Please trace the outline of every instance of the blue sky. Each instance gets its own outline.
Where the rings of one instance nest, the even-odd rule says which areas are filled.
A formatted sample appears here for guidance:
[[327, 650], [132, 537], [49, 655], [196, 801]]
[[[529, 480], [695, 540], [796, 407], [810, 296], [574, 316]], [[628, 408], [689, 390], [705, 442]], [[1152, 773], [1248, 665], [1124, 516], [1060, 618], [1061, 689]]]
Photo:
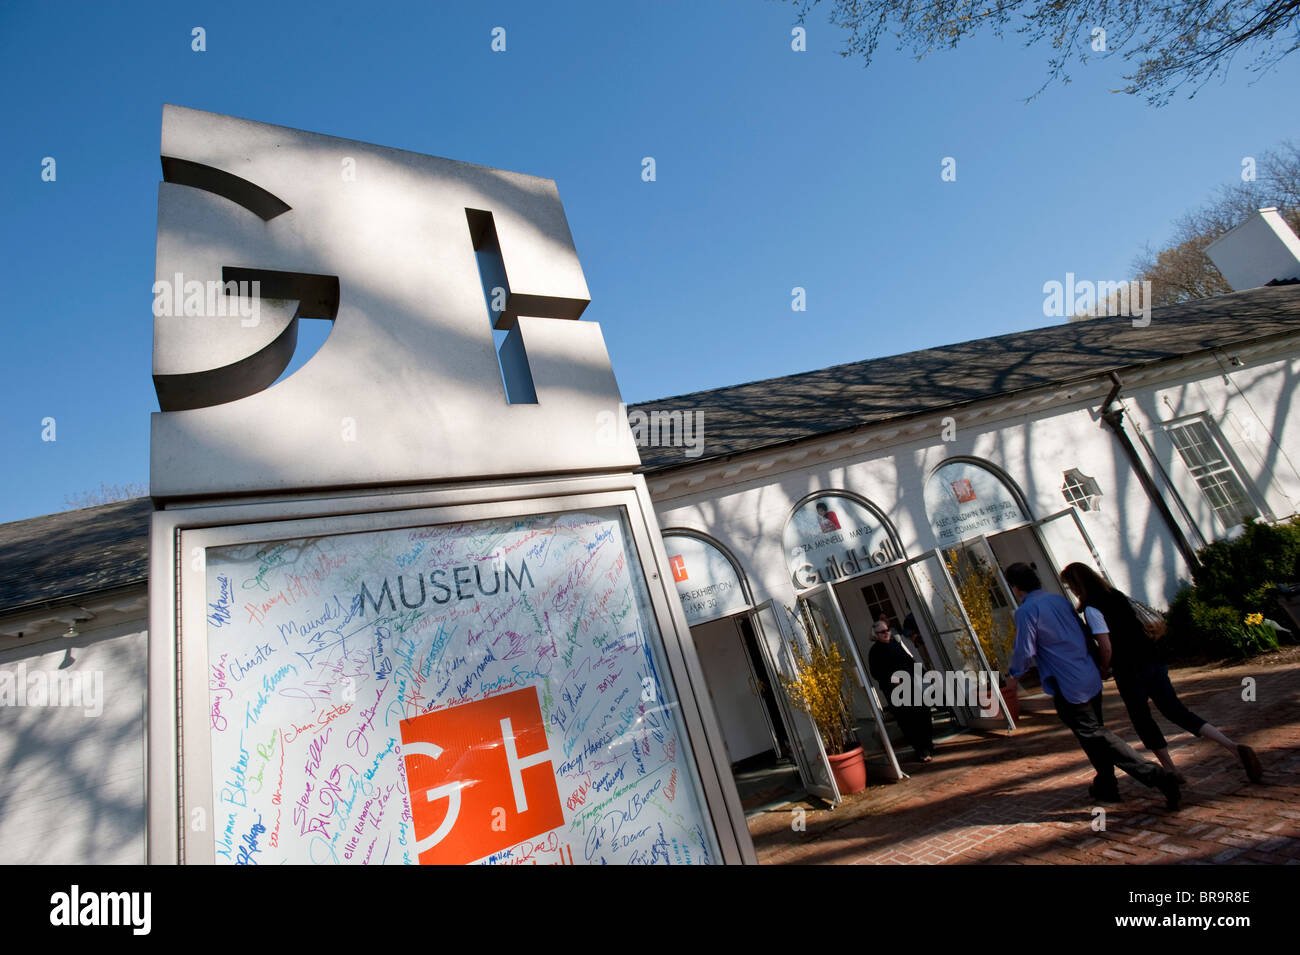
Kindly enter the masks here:
[[[1094, 61], [1026, 105], [1044, 78], [1048, 51], [985, 37], [922, 60], [884, 49], [870, 69], [838, 55], [840, 37], [818, 10], [807, 21], [807, 52], [791, 50], [792, 8], [769, 0], [687, 2], [487, 3], [6, 4], [0, 7], [0, 91], [6, 128], [0, 156], [0, 276], [4, 280], [1, 522], [61, 510], [67, 497], [107, 484], [147, 481], [149, 412], [158, 410], [150, 376], [159, 129], [162, 103], [167, 102], [555, 178], [593, 298], [584, 317], [600, 323], [628, 403], [1049, 324], [1043, 313], [1043, 282], [1066, 277], [1121, 280], [1144, 243], [1163, 244], [1175, 218], [1239, 175], [1242, 160], [1299, 134], [1295, 107], [1300, 55], [1261, 78], [1242, 69], [1160, 109], [1118, 93], [1122, 61]], [[807, 311], [791, 311], [791, 289], [806, 289]], [[491, 30], [506, 28], [506, 52], [491, 51]], [[190, 50], [194, 26], [206, 29], [206, 52]], [[941, 161], [956, 159], [957, 181], [941, 182]], [[640, 178], [644, 156], [656, 158], [656, 182]], [[55, 182], [40, 179], [47, 155], [58, 163]], [[41, 440], [46, 417], [56, 421], [56, 441]]]

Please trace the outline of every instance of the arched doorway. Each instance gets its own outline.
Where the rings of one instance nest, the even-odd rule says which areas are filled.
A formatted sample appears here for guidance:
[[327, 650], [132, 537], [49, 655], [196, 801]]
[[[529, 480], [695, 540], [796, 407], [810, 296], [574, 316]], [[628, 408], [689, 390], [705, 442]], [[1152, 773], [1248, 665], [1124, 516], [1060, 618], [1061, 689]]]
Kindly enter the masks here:
[[806, 760], [808, 727], [789, 711], [775, 672], [781, 661], [772, 657], [773, 636], [779, 649], [780, 637], [770, 619], [765, 627], [754, 604], [748, 581], [736, 558], [719, 542], [699, 531], [667, 528], [662, 535], [674, 581], [744, 809], [750, 811], [798, 789], [801, 782], [808, 791], [833, 800], [837, 794], [824, 786], [819, 765], [825, 758], [815, 755]]
[[953, 457], [942, 462], [929, 474], [924, 493], [927, 515], [939, 549], [985, 541], [1001, 569], [1020, 561], [1037, 569], [1046, 589], [1063, 593], [1059, 580], [1059, 569], [1074, 561], [1090, 563], [1104, 576], [1109, 576], [1075, 506], [1070, 506], [1036, 519], [1021, 489], [1010, 476], [990, 462], [974, 457]]
[[[872, 647], [872, 629], [878, 619], [884, 618], [910, 654], [927, 670], [935, 670], [925, 628], [918, 624], [908, 640], [900, 637], [916, 619], [917, 600], [903, 570], [906, 557], [895, 528], [883, 511], [866, 498], [843, 489], [818, 491], [805, 496], [793, 506], [784, 527], [782, 540], [788, 573], [796, 594], [793, 629], [807, 634], [814, 631], [834, 641], [853, 665], [854, 689], [851, 707], [858, 741], [862, 743], [870, 761], [881, 762], [876, 771], [904, 778], [895, 747], [903, 735], [885, 706], [893, 685], [879, 686], [869, 674], [867, 664]], [[948, 707], [936, 706], [933, 715], [940, 733], [956, 716]]]
[[937, 548], [918, 560], [914, 573], [928, 578], [929, 601], [952, 656], [969, 669], [983, 668], [995, 674], [1005, 672], [1014, 641], [1013, 617], [1016, 605], [1002, 572], [1013, 563], [1024, 562], [1037, 571], [1045, 589], [1063, 594], [1058, 570], [1073, 560], [1088, 561], [1106, 574], [1077, 511], [1072, 506], [1036, 520], [1019, 485], [1006, 473], [987, 460], [965, 456], [949, 458], [937, 465], [927, 478], [923, 493], [927, 517]]
[[[1026, 540], [1020, 531], [1033, 521], [1024, 497], [1012, 479], [987, 462], [963, 457], [947, 459], [934, 469], [926, 480], [923, 494], [928, 522], [935, 537], [937, 561], [932, 561], [950, 588], [961, 613], [946, 612], [945, 617], [962, 616], [968, 633], [949, 632], [950, 653], [969, 669], [986, 669], [993, 673], [1006, 672], [1014, 640], [1014, 600], [1002, 574], [1006, 566], [1020, 559], [1037, 565], [1041, 560], [1039, 553], [1026, 551]], [[1014, 558], [1000, 559], [995, 541], [1001, 542], [1006, 555], [1014, 551]]]

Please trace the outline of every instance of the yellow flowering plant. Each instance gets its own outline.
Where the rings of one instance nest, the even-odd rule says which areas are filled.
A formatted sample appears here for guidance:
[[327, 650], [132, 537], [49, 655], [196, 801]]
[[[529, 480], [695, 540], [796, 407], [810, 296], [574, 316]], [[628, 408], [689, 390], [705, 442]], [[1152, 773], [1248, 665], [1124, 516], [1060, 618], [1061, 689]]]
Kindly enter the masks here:
[[1242, 656], [1272, 651], [1278, 649], [1278, 640], [1276, 632], [1270, 624], [1265, 622], [1265, 617], [1260, 611], [1244, 615], [1243, 620], [1244, 626], [1233, 626], [1230, 630], [1230, 638]]
[[[1010, 608], [995, 606], [994, 593], [1001, 593], [1000, 584], [994, 571], [980, 555], [956, 547], [944, 553], [944, 561], [957, 589], [957, 594], [988, 662], [991, 667], [1005, 670], [1014, 645], [1015, 628]], [[963, 633], [956, 641], [958, 650], [970, 661], [977, 659], [974, 643], [970, 635]], [[961, 619], [957, 608], [949, 608], [955, 618]]]
[[809, 715], [817, 727], [828, 755], [840, 754], [856, 746], [850, 709], [851, 691], [846, 662], [837, 645], [809, 621], [807, 625], [787, 607], [787, 612], [799, 625], [806, 637], [807, 650], [796, 640], [791, 648], [795, 674], [793, 678], [778, 675], [791, 704]]

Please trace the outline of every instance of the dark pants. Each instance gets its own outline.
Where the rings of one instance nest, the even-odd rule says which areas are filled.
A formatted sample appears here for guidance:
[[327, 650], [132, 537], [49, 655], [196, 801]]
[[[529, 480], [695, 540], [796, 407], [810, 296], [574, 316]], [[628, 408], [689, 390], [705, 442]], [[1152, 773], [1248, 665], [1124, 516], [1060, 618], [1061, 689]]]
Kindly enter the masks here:
[[1062, 721], [1072, 730], [1097, 773], [1097, 786], [1112, 790], [1116, 785], [1114, 769], [1119, 768], [1148, 787], [1155, 788], [1169, 775], [1161, 766], [1143, 759], [1129, 746], [1104, 727], [1102, 720], [1101, 693], [1086, 703], [1074, 704], [1059, 694], [1054, 696], [1055, 708]]
[[905, 739], [915, 752], [918, 758], [933, 754], [933, 730], [931, 713], [928, 706], [896, 706], [890, 705], [889, 709], [903, 733]]
[[1198, 737], [1201, 729], [1207, 722], [1186, 708], [1178, 698], [1170, 681], [1165, 664], [1152, 663], [1133, 667], [1117, 668], [1114, 672], [1115, 682], [1135, 730], [1148, 750], [1155, 751], [1165, 748], [1167, 743], [1152, 714], [1148, 703], [1149, 699], [1169, 721]]

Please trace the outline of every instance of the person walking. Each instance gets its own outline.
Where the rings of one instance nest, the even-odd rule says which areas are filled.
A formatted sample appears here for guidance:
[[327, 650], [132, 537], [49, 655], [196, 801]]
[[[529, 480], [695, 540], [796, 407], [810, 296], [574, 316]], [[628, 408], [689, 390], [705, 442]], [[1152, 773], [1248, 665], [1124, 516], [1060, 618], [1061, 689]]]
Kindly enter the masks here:
[[1005, 692], [1015, 694], [1019, 679], [1036, 661], [1043, 690], [1052, 696], [1060, 720], [1071, 729], [1097, 773], [1088, 791], [1093, 798], [1108, 802], [1120, 802], [1115, 771], [1117, 767], [1148, 787], [1160, 790], [1165, 796], [1167, 809], [1176, 810], [1181, 802], [1181, 788], [1175, 773], [1142, 758], [1129, 746], [1104, 727], [1102, 715], [1102, 678], [1087, 651], [1083, 630], [1070, 602], [1060, 595], [1044, 592], [1036, 571], [1025, 563], [1015, 563], [1006, 569], [1005, 577], [1019, 605], [1015, 613], [1016, 634]]
[[[931, 762], [933, 750], [933, 727], [930, 708], [920, 700], [920, 689], [914, 668], [917, 661], [911, 652], [894, 637], [888, 623], [882, 619], [874, 625], [873, 634], [875, 641], [868, 654], [868, 668], [879, 687], [888, 709], [894, 716], [908, 743], [921, 762]], [[909, 703], [895, 702], [895, 690], [906, 692]], [[902, 688], [904, 682], [912, 685]]]
[[1066, 565], [1060, 577], [1073, 594], [1100, 648], [1103, 668], [1108, 664], [1133, 726], [1143, 743], [1168, 771], [1177, 773], [1164, 736], [1151, 713], [1150, 702], [1170, 721], [1193, 735], [1213, 740], [1239, 760], [1251, 782], [1262, 781], [1262, 768], [1256, 753], [1250, 746], [1236, 743], [1219, 729], [1191, 711], [1180, 701], [1170, 680], [1167, 667], [1159, 658], [1158, 648], [1147, 634], [1126, 595], [1111, 586], [1089, 566], [1077, 562]]

